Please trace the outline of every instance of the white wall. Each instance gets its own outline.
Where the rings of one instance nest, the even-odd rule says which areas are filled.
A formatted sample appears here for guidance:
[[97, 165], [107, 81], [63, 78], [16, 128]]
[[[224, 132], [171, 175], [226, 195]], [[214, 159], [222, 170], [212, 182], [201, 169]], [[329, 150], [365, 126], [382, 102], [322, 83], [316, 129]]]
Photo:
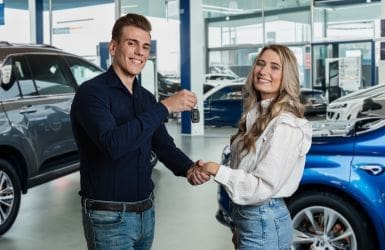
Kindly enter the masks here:
[[29, 14], [28, 10], [10, 9], [5, 6], [4, 13], [4, 25], [0, 25], [0, 40], [5, 41], [17, 43], [29, 43], [30, 39], [30, 27]]

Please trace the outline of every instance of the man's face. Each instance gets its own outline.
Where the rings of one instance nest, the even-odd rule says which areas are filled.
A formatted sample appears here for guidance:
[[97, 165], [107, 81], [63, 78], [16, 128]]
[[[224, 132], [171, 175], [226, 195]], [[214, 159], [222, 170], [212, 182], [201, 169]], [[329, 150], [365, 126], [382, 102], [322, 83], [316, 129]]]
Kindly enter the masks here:
[[116, 41], [112, 40], [110, 44], [110, 52], [113, 57], [113, 64], [119, 68], [119, 71], [128, 76], [135, 76], [139, 74], [145, 65], [150, 53], [150, 40], [151, 38], [149, 32], [143, 30], [134, 26], [125, 26], [122, 30], [120, 41]]

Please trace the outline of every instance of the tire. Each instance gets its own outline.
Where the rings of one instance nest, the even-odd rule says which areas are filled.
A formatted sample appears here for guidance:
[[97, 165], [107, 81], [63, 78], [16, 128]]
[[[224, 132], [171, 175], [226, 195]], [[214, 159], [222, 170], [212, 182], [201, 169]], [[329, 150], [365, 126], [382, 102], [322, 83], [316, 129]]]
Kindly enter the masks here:
[[19, 178], [14, 169], [10, 163], [4, 160], [0, 159], [0, 235], [2, 235], [10, 229], [14, 222], [17, 216], [19, 210], [21, 197], [21, 187]]
[[[366, 217], [347, 201], [332, 193], [320, 192], [313, 191], [311, 192], [305, 192], [298, 195], [289, 200], [288, 205], [293, 221], [294, 235], [292, 249], [300, 250], [305, 249], [348, 249], [350, 250], [375, 249], [376, 242], [372, 232], [368, 226]], [[312, 219], [314, 223], [310, 223]]]

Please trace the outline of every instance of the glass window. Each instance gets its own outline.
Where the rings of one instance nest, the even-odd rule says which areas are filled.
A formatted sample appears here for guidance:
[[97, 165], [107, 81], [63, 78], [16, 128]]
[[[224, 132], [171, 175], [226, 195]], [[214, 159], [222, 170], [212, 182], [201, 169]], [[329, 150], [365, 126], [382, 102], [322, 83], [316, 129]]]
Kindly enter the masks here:
[[19, 87], [16, 78], [14, 71], [15, 72], [12, 68], [12, 62], [13, 58], [12, 57], [8, 57], [8, 58], [4, 63], [1, 68], [2, 83], [3, 83], [0, 89], [1, 96], [1, 100], [4, 100], [16, 98], [20, 97]]
[[78, 86], [82, 84], [84, 82], [98, 75], [103, 72], [102, 70], [86, 61], [75, 57], [66, 56], [65, 58], [67, 62], [69, 65], [70, 70]]
[[1, 96], [3, 100], [8, 99], [12, 99], [27, 95], [36, 95], [37, 93], [36, 89], [31, 76], [30, 72], [28, 68], [24, 57], [9, 57], [2, 67], [2, 71], [4, 72], [4, 69], [8, 71], [7, 73], [9, 82], [3, 85], [1, 89]]
[[222, 21], [210, 22], [208, 28], [208, 48], [221, 47], [233, 45], [248, 44], [255, 44], [262, 43], [263, 39], [263, 34], [262, 19], [258, 17], [253, 18], [248, 18], [232, 20], [231, 17], [227, 20]]
[[36, 87], [33, 82], [32, 77], [24, 57], [18, 57], [14, 59], [13, 66], [13, 72], [15, 73], [15, 77], [17, 80], [19, 84], [21, 92], [23, 96], [33, 95], [37, 95], [37, 92]]
[[60, 57], [56, 55], [28, 55], [28, 59], [31, 69], [39, 94], [40, 95], [48, 95], [59, 94], [74, 93], [75, 91], [70, 82], [65, 76], [62, 61]]
[[[248, 48], [244, 48], [223, 50], [214, 50], [209, 52], [209, 68], [214, 68], [212, 67], [220, 66], [227, 69], [227, 72], [224, 73], [235, 76], [243, 77], [247, 76], [251, 68], [251, 66], [257, 55], [259, 53], [260, 47], [252, 47]], [[228, 71], [231, 70], [231, 72]]]
[[314, 25], [313, 31], [314, 35], [314, 41], [319, 41], [327, 39], [332, 40], [352, 40], [373, 38], [377, 33], [379, 23], [375, 21], [380, 19], [381, 15], [381, 2], [370, 2], [363, 4], [348, 4], [339, 6], [330, 4], [329, 5], [315, 6], [313, 13]]
[[266, 16], [265, 21], [265, 43], [277, 43], [300, 42], [310, 42], [311, 38], [310, 25], [310, 6], [308, 11], [298, 11], [288, 12], [287, 10], [283, 10], [282, 13]]

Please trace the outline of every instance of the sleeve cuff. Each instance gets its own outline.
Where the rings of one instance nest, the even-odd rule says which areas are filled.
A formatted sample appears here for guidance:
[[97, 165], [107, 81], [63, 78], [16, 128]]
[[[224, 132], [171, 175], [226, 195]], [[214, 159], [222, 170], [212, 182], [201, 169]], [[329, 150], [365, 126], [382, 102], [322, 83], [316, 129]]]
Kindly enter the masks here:
[[229, 180], [231, 175], [232, 169], [229, 168], [229, 167], [222, 165], [221, 165], [217, 172], [217, 173], [214, 179], [216, 181], [219, 183], [224, 184], [228, 183]]

